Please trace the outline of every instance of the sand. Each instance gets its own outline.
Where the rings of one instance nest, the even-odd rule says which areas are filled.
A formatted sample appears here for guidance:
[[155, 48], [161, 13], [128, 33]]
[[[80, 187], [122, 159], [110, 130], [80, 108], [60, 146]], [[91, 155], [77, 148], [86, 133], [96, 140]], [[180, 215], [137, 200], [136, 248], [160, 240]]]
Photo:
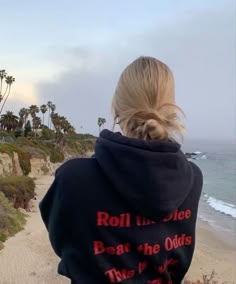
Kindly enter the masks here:
[[45, 176], [36, 180], [37, 190], [36, 188], [37, 200], [33, 201], [34, 205], [33, 212], [28, 213], [27, 223], [24, 230], [18, 233], [13, 237], [7, 240], [4, 244], [4, 249], [0, 253], [0, 284], [67, 284], [71, 282], [64, 277], [57, 275], [57, 265], [59, 260], [53, 251], [48, 240], [48, 235], [40, 216], [38, 208], [38, 203], [42, 198], [52, 181], [53, 177], [49, 176]]
[[[71, 283], [66, 278], [57, 274], [57, 267], [59, 260], [53, 251], [48, 240], [47, 232], [41, 220], [38, 208], [38, 203], [44, 195], [52, 181], [53, 177], [49, 176], [45, 176], [36, 180], [36, 184], [37, 200], [33, 201], [34, 208], [33, 211], [28, 213], [27, 223], [24, 230], [18, 233], [13, 237], [6, 241], [4, 245], [4, 249], [0, 252], [0, 284], [62, 284]], [[207, 223], [199, 222], [197, 228], [197, 244], [192, 264], [187, 277], [192, 280], [201, 279], [202, 275], [206, 273], [210, 274], [213, 269], [217, 272], [215, 279], [219, 280], [219, 284], [224, 282], [236, 284], [236, 249], [233, 244], [233, 240], [228, 238], [226, 240], [224, 234], [220, 237]]]
[[198, 220], [197, 229], [196, 243], [196, 247], [192, 263], [187, 275], [187, 278], [193, 280], [199, 279], [202, 280], [202, 275], [206, 274], [210, 275], [213, 270], [215, 271], [215, 275], [214, 280], [219, 282], [216, 284], [228, 283], [236, 284], [236, 235], [230, 235], [225, 232], [218, 232], [207, 223], [202, 221]]

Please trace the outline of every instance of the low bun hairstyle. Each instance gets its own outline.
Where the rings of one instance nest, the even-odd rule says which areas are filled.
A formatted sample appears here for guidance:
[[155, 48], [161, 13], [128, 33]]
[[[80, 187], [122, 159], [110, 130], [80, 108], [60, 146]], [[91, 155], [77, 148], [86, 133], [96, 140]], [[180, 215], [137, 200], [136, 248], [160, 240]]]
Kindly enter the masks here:
[[116, 88], [112, 103], [112, 107], [114, 118], [114, 126], [117, 120], [124, 135], [129, 137], [147, 140], [165, 140], [178, 141], [183, 139], [184, 127], [182, 121], [181, 123], [180, 114], [184, 112], [175, 104], [174, 85], [174, 79], [171, 71], [167, 65], [156, 59], [151, 57], [140, 57], [125, 68], [121, 75]]

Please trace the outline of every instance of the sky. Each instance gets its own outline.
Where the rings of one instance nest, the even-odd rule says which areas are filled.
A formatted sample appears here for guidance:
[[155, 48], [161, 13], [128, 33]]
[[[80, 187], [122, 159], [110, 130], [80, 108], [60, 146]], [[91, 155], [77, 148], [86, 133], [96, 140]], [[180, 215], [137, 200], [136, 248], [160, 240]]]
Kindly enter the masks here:
[[235, 0], [200, 0], [196, 1], [182, 0], [88, 0], [84, 1], [72, 0], [31, 1], [27, 0], [0, 0], [0, 17], [1, 21], [0, 44], [0, 69], [6, 69], [8, 73], [16, 78], [5, 110], [12, 110], [18, 113], [19, 109], [34, 104], [40, 105], [51, 101], [56, 104], [56, 109], [61, 115], [66, 116], [79, 132], [98, 134], [97, 117], [107, 118], [106, 128], [112, 129], [111, 101], [117, 81], [123, 69], [137, 57], [143, 55], [155, 57], [165, 62], [173, 71], [175, 78], [177, 104], [183, 109], [186, 115], [187, 138], [198, 139], [236, 139], [236, 60], [235, 56], [236, 44], [236, 5]]

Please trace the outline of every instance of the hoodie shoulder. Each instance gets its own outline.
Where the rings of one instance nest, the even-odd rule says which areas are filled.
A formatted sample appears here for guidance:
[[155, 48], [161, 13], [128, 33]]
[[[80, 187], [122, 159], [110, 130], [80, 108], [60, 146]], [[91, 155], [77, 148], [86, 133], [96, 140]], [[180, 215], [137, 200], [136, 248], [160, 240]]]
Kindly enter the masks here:
[[195, 177], [199, 179], [199, 181], [203, 181], [203, 175], [201, 169], [196, 164], [191, 161], [189, 161], [190, 164], [193, 170], [193, 172], [195, 176]]
[[79, 177], [77, 176], [81, 174], [79, 173], [83, 173], [87, 170], [90, 169], [95, 166], [92, 164], [97, 164], [96, 159], [92, 158], [74, 158], [62, 164], [56, 171], [56, 176], [71, 177]]

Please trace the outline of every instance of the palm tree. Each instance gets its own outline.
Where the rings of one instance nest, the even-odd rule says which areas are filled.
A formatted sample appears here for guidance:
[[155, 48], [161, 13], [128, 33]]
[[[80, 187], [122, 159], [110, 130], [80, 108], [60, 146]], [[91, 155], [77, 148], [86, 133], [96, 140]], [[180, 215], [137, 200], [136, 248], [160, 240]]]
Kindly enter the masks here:
[[22, 108], [21, 110], [20, 108], [19, 115], [19, 126], [18, 124], [19, 128], [21, 128], [22, 130], [24, 123], [24, 114], [25, 116], [24, 108]]
[[[0, 114], [2, 113], [4, 106], [10, 94], [12, 84], [15, 82], [15, 78], [12, 76], [7, 76], [6, 72], [4, 76], [4, 72], [2, 72], [0, 76], [1, 76], [0, 78], [1, 84], [0, 82], [1, 86], [1, 90], [2, 88], [2, 81], [4, 77], [5, 79], [5, 81], [7, 85], [5, 93], [2, 95], [1, 93], [0, 102], [3, 100], [4, 100], [2, 106], [0, 110]], [[4, 71], [6, 70], [2, 70], [0, 71]]]
[[29, 112], [32, 118], [32, 125], [33, 131], [35, 134], [36, 124], [36, 120], [37, 118], [36, 113], [39, 113], [39, 107], [36, 105], [31, 105], [29, 108]]
[[32, 121], [33, 129], [36, 137], [36, 131], [35, 130], [39, 129], [41, 125], [41, 118], [36, 116], [34, 117], [33, 117]]
[[32, 120], [34, 129], [39, 129], [41, 125], [41, 118], [36, 116], [37, 117], [32, 118], [34, 119]]
[[100, 118], [99, 116], [98, 121], [97, 123], [99, 127], [99, 134], [101, 132], [102, 120], [101, 116]]
[[74, 132], [75, 130], [74, 128], [69, 122], [66, 118], [67, 117], [61, 116], [60, 119], [60, 123], [61, 129], [64, 134], [70, 132]]
[[59, 129], [60, 120], [59, 117], [58, 113], [52, 113], [51, 116], [51, 120], [56, 131], [60, 130]]
[[51, 105], [54, 104], [50, 101], [49, 100], [47, 104], [48, 108], [48, 128], [50, 128], [50, 124], [51, 110]]
[[29, 112], [33, 120], [34, 117], [36, 117], [36, 113], [39, 113], [39, 107], [36, 105], [31, 105], [29, 108]]
[[99, 132], [100, 134], [102, 125], [104, 125], [106, 123], [106, 119], [104, 118], [99, 117], [98, 120]]
[[28, 108], [26, 108], [24, 118], [24, 124], [25, 126], [27, 121], [29, 114], [30, 116], [30, 109]]
[[21, 108], [19, 112], [20, 119], [21, 117], [23, 119], [26, 113], [26, 108]]
[[[51, 104], [51, 117], [54, 113], [56, 108], [56, 105], [55, 104]], [[50, 123], [50, 127], [51, 129], [51, 125]]]
[[56, 134], [56, 143], [59, 145], [63, 144], [63, 135], [61, 131], [61, 117], [57, 114], [59, 113], [52, 113], [51, 116], [51, 120], [55, 130]]
[[21, 108], [19, 112], [20, 120], [22, 123], [22, 129], [26, 123], [27, 117], [28, 119], [29, 111], [29, 110], [25, 108]]
[[44, 115], [47, 111], [48, 107], [47, 109], [47, 105], [44, 104], [40, 106], [40, 109], [43, 116], [43, 119], [42, 122], [44, 126]]
[[14, 112], [8, 111], [7, 110], [6, 114], [2, 115], [1, 116], [0, 120], [1, 128], [5, 130], [10, 131], [14, 130], [13, 131], [17, 128], [18, 124], [19, 123], [18, 118], [17, 116], [12, 113]]
[[63, 134], [70, 132], [74, 132], [75, 130], [74, 128], [64, 116], [59, 116], [58, 113], [52, 113], [51, 116], [52, 122], [56, 132], [56, 136], [61, 138], [60, 139], [60, 140], [63, 139]]
[[2, 91], [2, 85], [3, 81], [6, 77], [7, 74], [5, 70], [0, 70], [0, 104], [3, 98]]
[[64, 132], [67, 133], [75, 133], [76, 130], [75, 129], [69, 122], [66, 126], [65, 128], [64, 126]]
[[102, 124], [104, 127], [105, 122], [106, 124], [106, 119], [104, 118], [102, 118]]
[[54, 113], [56, 108], [56, 105], [55, 104], [51, 104], [51, 112]]

